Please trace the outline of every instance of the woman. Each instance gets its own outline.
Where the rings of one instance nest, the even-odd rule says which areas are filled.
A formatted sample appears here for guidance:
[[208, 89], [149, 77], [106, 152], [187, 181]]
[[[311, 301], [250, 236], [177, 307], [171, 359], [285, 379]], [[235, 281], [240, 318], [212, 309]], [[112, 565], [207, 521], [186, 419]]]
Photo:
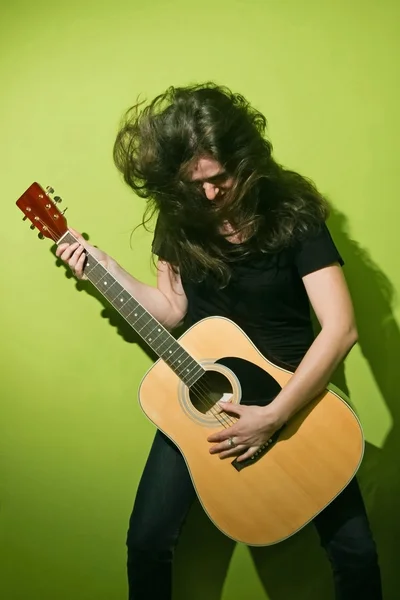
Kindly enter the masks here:
[[[251, 456], [284, 423], [326, 387], [334, 370], [358, 340], [350, 296], [341, 269], [343, 262], [325, 224], [328, 213], [326, 202], [311, 182], [274, 162], [271, 143], [265, 138], [266, 119], [241, 96], [211, 83], [184, 88], [171, 88], [143, 109], [139, 103], [129, 111], [115, 142], [114, 159], [129, 186], [148, 201], [143, 223], [156, 211], [158, 216], [153, 252], [158, 255], [157, 288], [146, 285], [132, 277], [105, 253], [88, 245], [78, 233], [79, 244], [61, 244], [56, 254], [66, 261], [79, 279], [84, 277], [85, 247], [166, 327], [172, 329], [182, 322], [187, 326], [210, 314], [231, 318], [245, 331], [262, 353], [276, 363], [289, 365], [296, 373], [268, 407], [224, 405], [224, 412], [241, 417], [233, 426], [209, 437], [210, 451], [221, 458], [236, 455], [242, 460]], [[174, 444], [157, 431], [139, 486], [128, 532], [128, 575], [131, 600], [171, 599], [171, 573], [173, 552], [183, 523], [195, 495], [184, 460]], [[377, 554], [356, 479], [313, 521], [333, 568], [337, 600], [378, 600], [382, 597]], [[310, 314], [310, 303], [322, 328], [314, 340]]]

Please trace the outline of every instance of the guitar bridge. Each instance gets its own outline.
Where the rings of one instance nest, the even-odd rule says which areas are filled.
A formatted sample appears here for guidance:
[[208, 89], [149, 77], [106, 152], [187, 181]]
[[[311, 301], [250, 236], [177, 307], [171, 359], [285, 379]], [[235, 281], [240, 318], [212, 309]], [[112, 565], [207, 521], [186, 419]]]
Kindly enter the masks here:
[[273, 434], [271, 438], [262, 446], [261, 446], [253, 456], [247, 459], [239, 462], [237, 457], [231, 464], [239, 473], [243, 469], [252, 465], [259, 461], [271, 448], [278, 440], [279, 436], [282, 431], [284, 427], [283, 426]]

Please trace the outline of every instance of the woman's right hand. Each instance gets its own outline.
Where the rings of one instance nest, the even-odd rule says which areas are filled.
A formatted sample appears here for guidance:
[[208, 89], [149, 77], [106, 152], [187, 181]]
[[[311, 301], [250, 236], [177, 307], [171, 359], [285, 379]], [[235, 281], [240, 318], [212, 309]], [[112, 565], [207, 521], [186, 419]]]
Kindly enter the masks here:
[[80, 233], [70, 228], [69, 230], [78, 241], [72, 244], [64, 243], [59, 245], [56, 251], [56, 256], [58, 257], [70, 267], [74, 275], [79, 279], [88, 279], [84, 274], [84, 267], [86, 259], [86, 250], [101, 264], [102, 264], [107, 270], [112, 259], [104, 252], [87, 243]]

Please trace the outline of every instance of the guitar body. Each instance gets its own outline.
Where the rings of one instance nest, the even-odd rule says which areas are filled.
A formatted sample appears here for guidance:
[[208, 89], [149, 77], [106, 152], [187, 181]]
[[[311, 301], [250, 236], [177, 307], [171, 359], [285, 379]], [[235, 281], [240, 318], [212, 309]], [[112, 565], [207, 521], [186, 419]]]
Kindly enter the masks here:
[[270, 545], [283, 540], [297, 532], [327, 506], [346, 486], [356, 473], [363, 457], [364, 441], [361, 426], [355, 414], [344, 400], [335, 393], [327, 390], [293, 417], [280, 431], [270, 445], [253, 460], [249, 459], [241, 469], [233, 458], [223, 459], [209, 453], [208, 435], [229, 425], [229, 416], [221, 412], [222, 425], [209, 410], [210, 403], [202, 404], [206, 395], [214, 402], [222, 398], [239, 403], [264, 405], [270, 402], [291, 377], [292, 373], [274, 365], [264, 358], [240, 328], [227, 318], [211, 317], [198, 322], [185, 333], [178, 342], [206, 369], [206, 374], [196, 387], [197, 393], [185, 386], [173, 371], [161, 360], [154, 364], [143, 379], [139, 391], [140, 404], [147, 417], [177, 445], [184, 457], [199, 499], [209, 517], [222, 532], [235, 540], [251, 545]]

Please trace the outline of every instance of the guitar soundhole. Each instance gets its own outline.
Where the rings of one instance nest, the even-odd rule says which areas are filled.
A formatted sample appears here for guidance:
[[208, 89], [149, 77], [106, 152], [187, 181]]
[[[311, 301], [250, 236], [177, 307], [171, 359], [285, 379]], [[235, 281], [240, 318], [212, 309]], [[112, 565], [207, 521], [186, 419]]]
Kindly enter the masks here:
[[189, 397], [194, 408], [203, 414], [209, 414], [210, 410], [214, 408], [219, 401], [227, 401], [231, 400], [233, 392], [231, 384], [227, 377], [221, 373], [216, 371], [208, 370], [189, 390]]

